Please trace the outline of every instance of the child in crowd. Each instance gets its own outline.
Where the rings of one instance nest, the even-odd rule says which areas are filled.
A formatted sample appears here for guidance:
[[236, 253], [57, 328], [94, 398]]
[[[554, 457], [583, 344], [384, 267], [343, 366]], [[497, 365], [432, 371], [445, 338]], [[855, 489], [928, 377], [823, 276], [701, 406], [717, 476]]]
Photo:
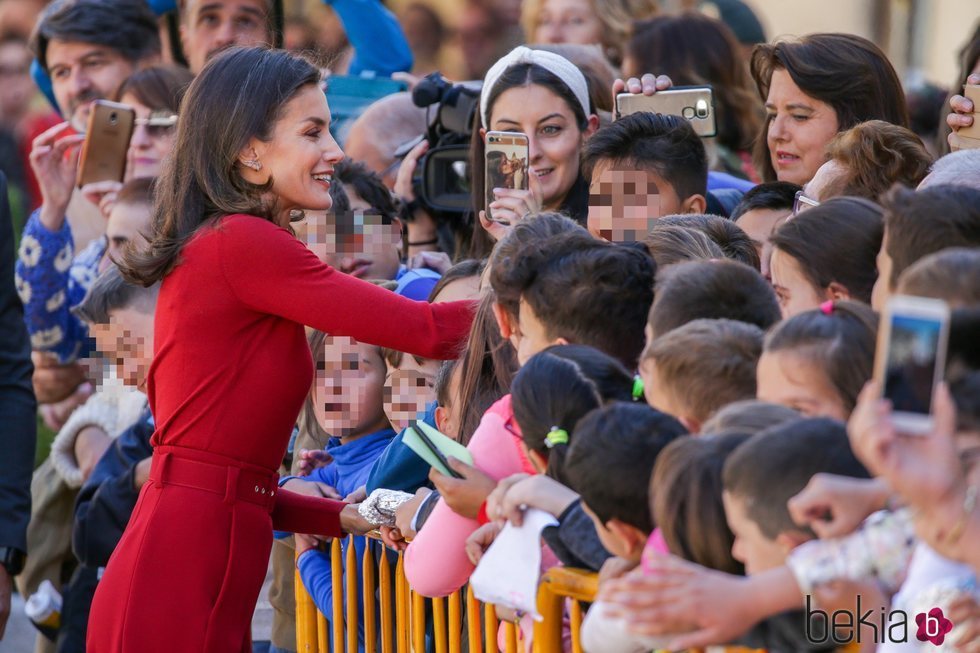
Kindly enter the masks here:
[[850, 299], [869, 304], [877, 275], [875, 259], [880, 249], [883, 229], [881, 207], [867, 199], [842, 197], [829, 200], [798, 215], [782, 224], [772, 235], [771, 277], [784, 319], [817, 307], [824, 301]]
[[[537, 228], [531, 225], [540, 217], [515, 226], [501, 242], [491, 264], [491, 284], [498, 297], [501, 332], [512, 340], [521, 363], [550, 345], [572, 343], [591, 345], [622, 362], [629, 370], [635, 368], [642, 345], [642, 324], [653, 296], [653, 262], [644, 250], [605, 243], [588, 237], [579, 227], [562, 236], [521, 240]], [[476, 519], [498, 479], [517, 473], [535, 471], [521, 459], [519, 426], [514, 422], [510, 397], [504, 398], [488, 410], [469, 445], [476, 467], [456, 463], [456, 471], [466, 479], [452, 479], [433, 471], [430, 475], [443, 497], [406, 553], [406, 574], [415, 589], [427, 596], [444, 596], [463, 585], [473, 568], [462, 549], [466, 538], [480, 525]], [[440, 560], [439, 570], [430, 569], [425, 560]], [[563, 221], [549, 218], [556, 227]]]
[[915, 262], [928, 255], [950, 247], [980, 247], [980, 190], [965, 186], [940, 185], [913, 192], [899, 187], [884, 197], [884, 234], [877, 260], [878, 277], [874, 287], [872, 304], [877, 311], [883, 310], [888, 297], [893, 294], [902, 273]]
[[770, 238], [775, 229], [792, 214], [796, 193], [802, 189], [798, 185], [787, 182], [774, 181], [760, 184], [746, 193], [733, 211], [730, 217], [754, 241], [760, 260], [760, 270], [765, 278], [769, 279], [769, 260], [771, 255]]
[[656, 409], [674, 416], [692, 433], [697, 433], [704, 422], [719, 409], [732, 402], [756, 396], [756, 369], [762, 349], [763, 331], [756, 326], [735, 320], [719, 319], [698, 319], [677, 328], [650, 342], [644, 350], [639, 367], [647, 402]]
[[703, 232], [693, 228], [674, 225], [667, 225], [651, 230], [644, 242], [657, 265], [658, 270], [672, 264], [688, 260], [715, 259], [725, 258], [725, 254], [720, 247]]
[[[332, 437], [325, 448], [332, 460], [329, 464], [315, 469], [306, 477], [289, 476], [280, 481], [280, 487], [304, 494], [341, 499], [363, 486], [373, 463], [396, 435], [383, 409], [383, 390], [386, 367], [378, 347], [357, 342], [347, 336], [329, 336], [315, 331], [310, 340], [317, 369], [315, 382], [309, 396], [320, 427]], [[344, 599], [333, 595], [330, 553], [318, 550], [318, 541], [313, 537], [296, 533], [297, 566], [303, 583], [320, 611], [330, 620], [332, 613], [332, 601]], [[366, 539], [358, 536], [353, 540], [358, 559], [362, 560]], [[345, 553], [349, 543], [345, 539], [342, 543]]]
[[748, 234], [730, 220], [717, 215], [691, 213], [683, 215], [668, 215], [657, 221], [652, 229], [652, 233], [658, 229], [671, 226], [681, 226], [696, 229], [701, 231], [720, 247], [726, 258], [741, 262], [757, 270], [761, 269], [759, 256], [754, 243]]
[[688, 122], [679, 116], [640, 112], [623, 117], [599, 129], [586, 144], [583, 153], [583, 168], [586, 178], [591, 178], [589, 199], [588, 228], [595, 237], [615, 242], [642, 241], [660, 216], [681, 213], [704, 213], [706, 206], [708, 167], [704, 145]]
[[843, 420], [849, 416], [855, 405], [859, 393], [872, 374], [877, 328], [877, 316], [867, 305], [848, 301], [824, 303], [820, 309], [804, 312], [779, 324], [767, 335], [757, 369], [758, 399], [785, 405], [807, 416], [826, 416]]
[[[593, 348], [579, 345], [552, 346], [531, 358], [515, 377], [511, 396], [515, 418], [521, 429], [523, 446], [537, 475], [518, 474], [502, 480], [487, 501], [487, 517], [498, 520], [507, 518], [519, 525], [524, 507], [533, 507], [550, 513], [559, 520], [559, 526], [544, 530], [544, 539], [562, 563], [571, 566], [598, 569], [609, 556], [596, 534], [589, 518], [582, 510], [577, 494], [565, 478], [564, 464], [578, 421], [591, 411], [611, 401], [632, 401], [632, 377], [617, 361]], [[500, 523], [491, 522], [475, 532], [468, 542], [470, 558], [476, 564], [483, 546], [472, 547], [476, 543], [487, 545], [489, 536], [499, 531]]]
[[[834, 650], [837, 644], [828, 636], [827, 623], [816, 620], [808, 624], [801, 609], [780, 613], [766, 611], [785, 597], [767, 594], [768, 586], [752, 581], [752, 576], [767, 578], [784, 565], [794, 549], [813, 538], [812, 530], [793, 521], [786, 504], [818, 474], [832, 474], [854, 478], [868, 478], [868, 473], [851, 451], [843, 424], [823, 417], [788, 422], [757, 434], [738, 447], [725, 461], [722, 475], [725, 516], [734, 537], [731, 551], [734, 558], [745, 566], [749, 579], [723, 574], [667, 556], [652, 556], [646, 574], [635, 573], [610, 583], [604, 589], [603, 598], [616, 606], [613, 613], [627, 615], [631, 632], [646, 632], [660, 619], [675, 619], [677, 614], [689, 615], [684, 622], [696, 626], [692, 632], [668, 637], [665, 648], [676, 649], [730, 643], [757, 649], [803, 651]], [[754, 617], [721, 632], [702, 625], [721, 621], [734, 612], [746, 615], [777, 614], [762, 621]], [[724, 596], [724, 617], [717, 611], [720, 597]], [[794, 604], [800, 606], [798, 590]], [[664, 591], [667, 586], [677, 591]]]
[[754, 434], [763, 430], [800, 417], [800, 413], [786, 406], [754, 399], [735, 401], [720, 409], [708, 420], [703, 424], [700, 433], [701, 435], [720, 434], [729, 432]]
[[[727, 525], [722, 497], [721, 470], [728, 455], [750, 437], [744, 433], [731, 433], [714, 437], [682, 437], [669, 444], [658, 456], [649, 484], [649, 511], [657, 527], [648, 540], [642, 556], [649, 558], [659, 552], [668, 552], [708, 568], [735, 574], [745, 573], [742, 564], [734, 559], [731, 552], [734, 537]], [[590, 653], [642, 653], [663, 646], [664, 638], [636, 636], [628, 633], [624, 620], [610, 616], [610, 607], [605, 601], [598, 601], [590, 608], [582, 627], [583, 648]]]
[[942, 250], [924, 257], [905, 270], [898, 279], [897, 294], [936, 298], [944, 300], [953, 308], [980, 304], [980, 249], [976, 248], [955, 247]]
[[691, 261], [670, 266], [658, 273], [655, 299], [649, 311], [647, 326], [647, 340], [651, 341], [673, 329], [696, 319], [731, 319], [753, 324], [765, 331], [780, 320], [779, 306], [772, 288], [757, 271], [741, 263], [725, 260], [713, 261]]

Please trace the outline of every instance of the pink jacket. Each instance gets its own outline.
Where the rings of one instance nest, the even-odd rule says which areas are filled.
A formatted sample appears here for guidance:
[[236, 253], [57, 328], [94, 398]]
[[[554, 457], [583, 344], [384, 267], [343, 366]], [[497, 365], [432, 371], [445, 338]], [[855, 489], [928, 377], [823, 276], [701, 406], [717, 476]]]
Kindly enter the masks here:
[[[410, 586], [424, 596], [435, 597], [447, 596], [465, 585], [474, 568], [465, 551], [465, 541], [480, 525], [477, 521], [458, 515], [443, 501], [439, 501], [426, 522], [408, 548], [405, 555], [405, 573]], [[473, 456], [474, 466], [497, 481], [517, 473], [535, 473], [521, 446], [521, 432], [513, 416], [510, 395], [506, 395], [487, 410], [467, 447]]]

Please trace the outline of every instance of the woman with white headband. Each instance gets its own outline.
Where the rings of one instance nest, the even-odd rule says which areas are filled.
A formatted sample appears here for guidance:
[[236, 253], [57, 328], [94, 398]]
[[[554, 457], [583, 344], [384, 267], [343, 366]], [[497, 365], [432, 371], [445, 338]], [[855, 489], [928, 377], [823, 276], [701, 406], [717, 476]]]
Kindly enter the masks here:
[[[474, 210], [484, 228], [495, 241], [508, 228], [501, 223], [513, 224], [527, 215], [544, 210], [562, 212], [584, 225], [588, 210], [588, 182], [581, 177], [579, 161], [581, 148], [598, 128], [599, 120], [590, 101], [587, 81], [582, 72], [565, 58], [552, 53], [520, 46], [498, 61], [486, 75], [480, 102], [480, 129], [474, 132], [472, 144], [472, 175]], [[500, 189], [494, 192], [495, 200], [488, 206], [484, 205], [485, 140], [487, 131], [521, 132], [527, 135], [529, 143], [529, 190]], [[475, 233], [474, 240], [479, 243], [482, 235]], [[488, 219], [487, 208], [492, 211], [493, 220]]]

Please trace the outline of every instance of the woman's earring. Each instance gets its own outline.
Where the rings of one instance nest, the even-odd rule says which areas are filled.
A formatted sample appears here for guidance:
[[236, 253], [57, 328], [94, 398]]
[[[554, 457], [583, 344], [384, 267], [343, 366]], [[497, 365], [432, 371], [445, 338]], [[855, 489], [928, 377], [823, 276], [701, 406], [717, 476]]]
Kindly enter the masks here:
[[261, 162], [257, 159], [248, 160], [242, 161], [243, 165], [253, 170], [257, 171], [261, 170], [262, 166]]

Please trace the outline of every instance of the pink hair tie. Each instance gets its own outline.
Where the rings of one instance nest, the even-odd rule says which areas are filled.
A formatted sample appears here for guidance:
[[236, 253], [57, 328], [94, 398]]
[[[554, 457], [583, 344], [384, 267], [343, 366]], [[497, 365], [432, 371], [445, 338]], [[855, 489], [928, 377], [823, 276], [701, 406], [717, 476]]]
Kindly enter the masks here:
[[824, 302], [820, 305], [820, 309], [823, 314], [829, 316], [833, 313], [834, 305], [833, 300], [829, 300]]

